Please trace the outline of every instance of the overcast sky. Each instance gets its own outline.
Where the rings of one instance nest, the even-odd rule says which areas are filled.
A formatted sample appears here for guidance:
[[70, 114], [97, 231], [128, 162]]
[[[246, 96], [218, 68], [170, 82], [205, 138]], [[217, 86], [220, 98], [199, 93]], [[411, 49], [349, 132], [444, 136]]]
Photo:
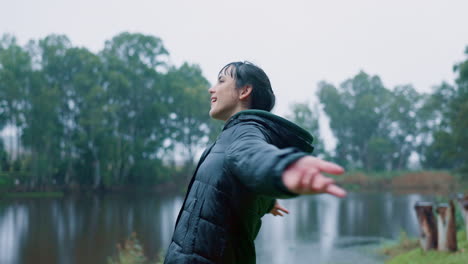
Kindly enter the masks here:
[[0, 34], [13, 33], [23, 45], [27, 40], [42, 38], [51, 33], [66, 34], [75, 46], [84, 46], [95, 52], [103, 48], [104, 42], [122, 31], [138, 32], [160, 37], [169, 51], [172, 64], [179, 65], [185, 61], [200, 65], [206, 78], [213, 83], [220, 68], [228, 62], [240, 60], [249, 60], [261, 66], [270, 77], [277, 99], [276, 113], [282, 115], [287, 114], [290, 103], [313, 99], [317, 84], [321, 79], [338, 85], [346, 79], [352, 77], [361, 70], [373, 75], [379, 75], [386, 87], [412, 83], [419, 92], [429, 92], [431, 87], [443, 81], [453, 82], [452, 66], [465, 58], [463, 53], [468, 43], [468, 0], [391, 0], [386, 1], [370, 0], [295, 0], [284, 1], [264, 0], [242, 0], [232, 1], [210, 0], [132, 0], [94, 0], [69, 1], [65, 0], [0, 0]]

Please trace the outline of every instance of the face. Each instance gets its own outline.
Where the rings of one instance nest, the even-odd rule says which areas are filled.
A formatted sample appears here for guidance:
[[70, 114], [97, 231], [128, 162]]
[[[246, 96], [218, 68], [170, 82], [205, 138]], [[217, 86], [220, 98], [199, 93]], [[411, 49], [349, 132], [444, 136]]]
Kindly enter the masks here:
[[229, 73], [231, 69], [227, 69], [227, 71], [222, 71], [218, 76], [217, 83], [208, 90], [211, 96], [211, 108], [209, 113], [212, 118], [225, 121], [233, 115], [242, 109], [242, 105], [239, 97], [240, 93], [236, 87], [235, 83], [236, 83], [235, 79], [230, 76]]

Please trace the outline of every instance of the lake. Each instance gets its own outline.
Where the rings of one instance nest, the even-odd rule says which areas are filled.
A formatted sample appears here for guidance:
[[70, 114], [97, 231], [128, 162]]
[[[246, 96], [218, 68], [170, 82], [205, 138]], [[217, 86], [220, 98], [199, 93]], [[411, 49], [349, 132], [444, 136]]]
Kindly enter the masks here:
[[[154, 194], [140, 195], [119, 195], [99, 196], [68, 196], [61, 198], [5, 198], [0, 200], [0, 264], [25, 264], [54, 263], [67, 264], [82, 263], [91, 264], [95, 263], [106, 264], [108, 257], [117, 254], [116, 244], [123, 242], [134, 231], [144, 248], [145, 254], [152, 259], [169, 245], [177, 215], [183, 201], [183, 196], [159, 196]], [[265, 215], [262, 228], [256, 241], [257, 251], [257, 263], [263, 264], [304, 263], [351, 264], [382, 263], [384, 258], [375, 252], [382, 244], [397, 239], [403, 230], [411, 236], [417, 236], [419, 231], [413, 205], [418, 201], [433, 201], [433, 197], [419, 194], [395, 194], [390, 192], [360, 193], [350, 193], [346, 199], [341, 200], [328, 195], [304, 196], [289, 200], [279, 200], [281, 204], [292, 212], [284, 217]]]

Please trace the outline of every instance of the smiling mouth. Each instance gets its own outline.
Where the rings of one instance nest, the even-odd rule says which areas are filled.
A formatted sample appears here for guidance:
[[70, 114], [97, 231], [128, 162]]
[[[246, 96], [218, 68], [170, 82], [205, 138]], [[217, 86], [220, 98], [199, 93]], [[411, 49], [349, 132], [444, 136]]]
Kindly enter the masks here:
[[212, 103], [217, 101], [217, 98], [211, 98], [211, 101]]

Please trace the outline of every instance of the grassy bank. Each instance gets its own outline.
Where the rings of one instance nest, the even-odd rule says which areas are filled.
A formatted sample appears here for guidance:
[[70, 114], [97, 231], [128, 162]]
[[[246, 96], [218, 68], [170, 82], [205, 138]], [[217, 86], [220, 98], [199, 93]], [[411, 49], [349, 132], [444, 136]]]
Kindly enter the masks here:
[[397, 244], [383, 248], [382, 253], [391, 257], [385, 264], [425, 264], [429, 263], [434, 264], [464, 264], [468, 263], [468, 243], [465, 231], [459, 231], [457, 234], [458, 248], [458, 252], [442, 252], [433, 250], [425, 252], [420, 247], [418, 239], [410, 239], [405, 236], [403, 236]]
[[4, 193], [0, 193], [0, 198], [45, 198], [43, 197], [56, 198], [63, 197], [65, 193], [61, 192], [6, 192]]
[[[408, 190], [422, 192], [434, 193], [434, 191], [460, 189], [468, 189], [468, 182], [464, 183], [459, 180], [462, 178], [449, 171], [426, 171], [386, 171], [380, 172], [350, 171], [340, 176], [336, 177], [337, 182], [350, 191], [392, 189], [401, 191]], [[4, 193], [12, 194], [17, 193], [31, 192], [38, 193], [36, 196], [40, 196], [39, 193], [75, 192], [92, 192], [101, 191], [117, 193], [121, 193], [137, 191], [142, 192], [169, 193], [184, 193], [189, 179], [179, 182], [167, 181], [157, 184], [148, 185], [123, 185], [109, 186], [96, 190], [89, 186], [82, 186], [75, 184], [68, 186], [62, 186], [54, 185], [33, 189], [19, 183], [15, 183], [15, 179], [21, 179], [27, 176], [15, 173], [0, 172], [0, 196]]]
[[[468, 190], [468, 181], [462, 182], [460, 176], [448, 171], [391, 171], [377, 172], [349, 171], [343, 175], [337, 176], [336, 179], [338, 183], [350, 191], [377, 190], [393, 190], [401, 193], [414, 192], [432, 194], [446, 194], [451, 193], [455, 190], [459, 192], [464, 190]], [[82, 186], [76, 185], [60, 187], [56, 185], [34, 189], [28, 188], [19, 184], [15, 184], [11, 174], [4, 173], [0, 173], [0, 197], [59, 197], [66, 193], [131, 193], [135, 192], [144, 193], [170, 194], [179, 193], [184, 193], [188, 182], [167, 182], [151, 185], [129, 185], [111, 186], [104, 188], [95, 189], [89, 186]]]
[[189, 177], [184, 178], [180, 176], [171, 181], [166, 181], [158, 183], [148, 184], [127, 184], [106, 186], [102, 185], [97, 188], [89, 184], [88, 185], [72, 183], [67, 185], [61, 184], [47, 184], [33, 187], [26, 181], [20, 180], [28, 178], [24, 173], [10, 172], [0, 172], [0, 197], [40, 197], [61, 196], [65, 193], [85, 194], [94, 193], [133, 193], [137, 192], [142, 193], [155, 193], [163, 195], [169, 195], [177, 193], [185, 193], [189, 181]]
[[373, 189], [391, 189], [403, 191], [406, 190], [420, 190], [424, 192], [430, 192], [448, 190], [452, 190], [461, 186], [459, 178], [454, 174], [448, 171], [396, 171], [374, 172], [350, 171], [343, 175], [336, 178], [338, 183], [350, 190]]
[[122, 243], [117, 244], [117, 249], [118, 251], [116, 255], [108, 258], [107, 264], [162, 264], [164, 261], [164, 253], [161, 252], [156, 260], [153, 261], [148, 259], [143, 250], [143, 247], [137, 238], [136, 233], [132, 233], [130, 237], [128, 238]]

